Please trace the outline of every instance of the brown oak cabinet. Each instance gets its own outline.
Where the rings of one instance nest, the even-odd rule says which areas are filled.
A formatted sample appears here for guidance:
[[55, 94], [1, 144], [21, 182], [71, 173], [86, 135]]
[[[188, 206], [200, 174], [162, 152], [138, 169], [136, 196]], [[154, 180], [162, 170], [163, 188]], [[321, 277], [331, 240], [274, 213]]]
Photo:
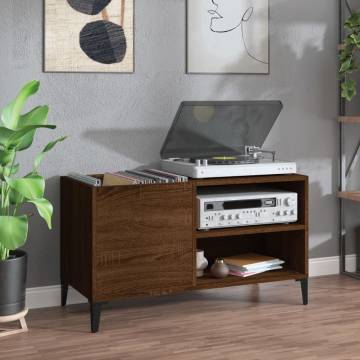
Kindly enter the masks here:
[[[90, 304], [91, 328], [93, 332], [97, 332], [99, 327], [101, 305], [106, 302], [125, 297], [147, 296], [177, 293], [190, 290], [204, 289], [287, 280], [299, 280], [301, 284], [303, 303], [307, 305], [308, 253], [308, 177], [301, 175], [280, 175], [213, 179], [191, 180], [187, 183], [150, 185], [93, 187], [68, 177], [61, 177], [61, 264], [62, 306], [66, 304], [68, 286], [70, 285], [87, 298]], [[253, 184], [263, 187], [294, 191], [298, 193], [298, 208], [299, 218], [298, 223], [254, 226], [206, 231], [197, 231], [196, 226], [197, 219], [196, 196], [198, 189], [216, 187], [240, 189]], [[286, 261], [284, 269], [273, 271], [247, 278], [241, 278], [230, 276], [224, 279], [214, 279], [208, 273], [202, 278], [196, 278], [196, 248], [205, 249], [205, 256], [212, 262], [217, 258], [251, 251], [278, 257]]]

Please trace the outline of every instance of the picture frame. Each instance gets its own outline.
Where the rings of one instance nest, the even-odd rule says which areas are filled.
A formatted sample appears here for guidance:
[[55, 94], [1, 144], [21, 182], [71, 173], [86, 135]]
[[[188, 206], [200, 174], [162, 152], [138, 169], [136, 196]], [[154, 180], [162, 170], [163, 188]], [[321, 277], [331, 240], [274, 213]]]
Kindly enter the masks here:
[[270, 68], [269, 9], [269, 0], [186, 0], [186, 74], [269, 74]]
[[81, 72], [104, 73], [133, 73], [135, 65], [134, 58], [134, 12], [135, 0], [44, 0], [44, 72]]

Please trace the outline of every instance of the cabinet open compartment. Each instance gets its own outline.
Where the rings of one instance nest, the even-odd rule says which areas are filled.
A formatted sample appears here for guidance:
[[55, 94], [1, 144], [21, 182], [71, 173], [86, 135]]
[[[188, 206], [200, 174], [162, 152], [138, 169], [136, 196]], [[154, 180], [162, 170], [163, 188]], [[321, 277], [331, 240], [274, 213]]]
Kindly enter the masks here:
[[[205, 256], [209, 261], [208, 269], [203, 278], [196, 278], [196, 288], [203, 289], [286, 280], [302, 280], [308, 277], [308, 178], [300, 175], [283, 176], [262, 176], [247, 178], [227, 178], [220, 181], [213, 179], [196, 180], [195, 195], [210, 191], [248, 191], [252, 189], [261, 190], [269, 189], [296, 192], [298, 196], [298, 221], [294, 223], [285, 223], [215, 229], [205, 231], [197, 229], [197, 210], [195, 216], [194, 238], [197, 249], [204, 250]], [[271, 271], [244, 278], [229, 275], [226, 279], [218, 279], [211, 277], [209, 270], [212, 263], [218, 258], [243, 254], [251, 252], [276, 257], [285, 261], [283, 269]]]
[[219, 238], [214, 237], [197, 239], [197, 248], [203, 250], [209, 262], [209, 268], [217, 258], [221, 258], [248, 253], [257, 253], [263, 255], [271, 256], [285, 261], [281, 270], [274, 270], [244, 278], [229, 275], [226, 279], [216, 279], [211, 277], [208, 270], [203, 278], [197, 278], [197, 287], [205, 287], [211, 285], [217, 287], [234, 285], [238, 285], [244, 283], [265, 282], [283, 279], [300, 279], [307, 276], [306, 243], [306, 232], [300, 229], [299, 231], [266, 233], [235, 236], [231, 237]]
[[[307, 199], [306, 201], [307, 188], [304, 184], [304, 180], [296, 180], [296, 178], [289, 181], [282, 179], [282, 181], [266, 181], [258, 183], [249, 183], [245, 181], [243, 183], [239, 183], [236, 178], [226, 184], [219, 184], [215, 185], [213, 182], [208, 180], [208, 185], [205, 180], [197, 183], [196, 194], [216, 192], [231, 192], [235, 193], [240, 192], [246, 192], [255, 190], [258, 191], [270, 190], [277, 191], [288, 191], [297, 193], [298, 199], [298, 222], [289, 224], [290, 225], [302, 225], [305, 227], [307, 219]], [[257, 225], [258, 230], [267, 225]], [[265, 179], [265, 177], [258, 177]]]

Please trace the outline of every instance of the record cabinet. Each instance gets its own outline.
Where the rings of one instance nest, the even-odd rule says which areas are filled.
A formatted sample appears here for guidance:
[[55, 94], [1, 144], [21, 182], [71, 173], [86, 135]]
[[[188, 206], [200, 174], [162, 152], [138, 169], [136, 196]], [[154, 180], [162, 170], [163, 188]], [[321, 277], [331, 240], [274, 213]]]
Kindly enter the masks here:
[[[191, 180], [187, 183], [169, 184], [93, 187], [68, 177], [61, 177], [61, 264], [62, 306], [66, 305], [68, 285], [72, 286], [89, 300], [90, 305], [91, 325], [92, 332], [98, 332], [102, 304], [117, 299], [127, 297], [148, 296], [178, 293], [186, 291], [288, 280], [300, 281], [302, 293], [303, 305], [308, 303], [308, 179], [305, 175], [286, 175]], [[298, 193], [298, 222], [290, 224], [264, 225], [203, 231], [196, 230], [197, 215], [196, 196], [200, 189], [225, 188], [240, 189], [250, 185], [292, 191]], [[245, 278], [230, 276], [224, 279], [214, 279], [207, 272], [203, 278], [196, 278], [196, 248], [203, 249], [211, 264], [216, 258], [252, 252], [273, 256], [285, 260], [284, 268]]]

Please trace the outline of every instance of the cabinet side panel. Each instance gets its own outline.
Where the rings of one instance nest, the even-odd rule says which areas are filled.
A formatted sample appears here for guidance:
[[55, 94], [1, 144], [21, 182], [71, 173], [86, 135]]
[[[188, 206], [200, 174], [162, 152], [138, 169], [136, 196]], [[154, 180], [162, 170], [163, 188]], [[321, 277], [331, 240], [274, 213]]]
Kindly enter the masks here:
[[292, 232], [275, 235], [280, 241], [269, 242], [269, 252], [272, 248], [277, 254], [284, 254], [283, 257], [287, 256], [287, 262], [291, 269], [308, 276], [308, 240], [309, 234], [308, 230], [309, 224], [309, 207], [308, 178], [304, 176], [303, 177], [302, 181], [290, 182], [282, 184], [282, 188], [291, 191], [297, 192], [298, 196], [298, 210], [299, 222], [305, 226], [305, 230], [301, 231]]
[[108, 300], [118, 297], [144, 295], [156, 295], [180, 291], [192, 287], [194, 283], [194, 257], [192, 231], [193, 227], [193, 193], [191, 184], [168, 185], [126, 186], [110, 189], [103, 188], [99, 191], [96, 202], [96, 250], [94, 276], [94, 290], [97, 301]]
[[304, 236], [305, 237], [304, 242], [305, 240], [305, 273], [308, 277], [309, 273], [309, 178], [305, 178], [307, 179], [304, 182], [304, 214], [306, 229]]
[[90, 300], [91, 298], [91, 274], [92, 252], [91, 248], [92, 240], [92, 197], [93, 189], [78, 182], [63, 176], [61, 179], [61, 279], [63, 283], [67, 283], [73, 287]]
[[[293, 248], [288, 250], [289, 253], [294, 252], [292, 259], [294, 269], [303, 274], [308, 275], [308, 239], [309, 235], [308, 231], [309, 223], [309, 208], [308, 177], [304, 176], [302, 181], [298, 181], [293, 183], [294, 184], [288, 183], [285, 189], [292, 191], [296, 191], [298, 194], [298, 206], [299, 222], [305, 225], [305, 231], [296, 233], [296, 241], [293, 246]], [[295, 234], [288, 234], [288, 237], [295, 236]]]

